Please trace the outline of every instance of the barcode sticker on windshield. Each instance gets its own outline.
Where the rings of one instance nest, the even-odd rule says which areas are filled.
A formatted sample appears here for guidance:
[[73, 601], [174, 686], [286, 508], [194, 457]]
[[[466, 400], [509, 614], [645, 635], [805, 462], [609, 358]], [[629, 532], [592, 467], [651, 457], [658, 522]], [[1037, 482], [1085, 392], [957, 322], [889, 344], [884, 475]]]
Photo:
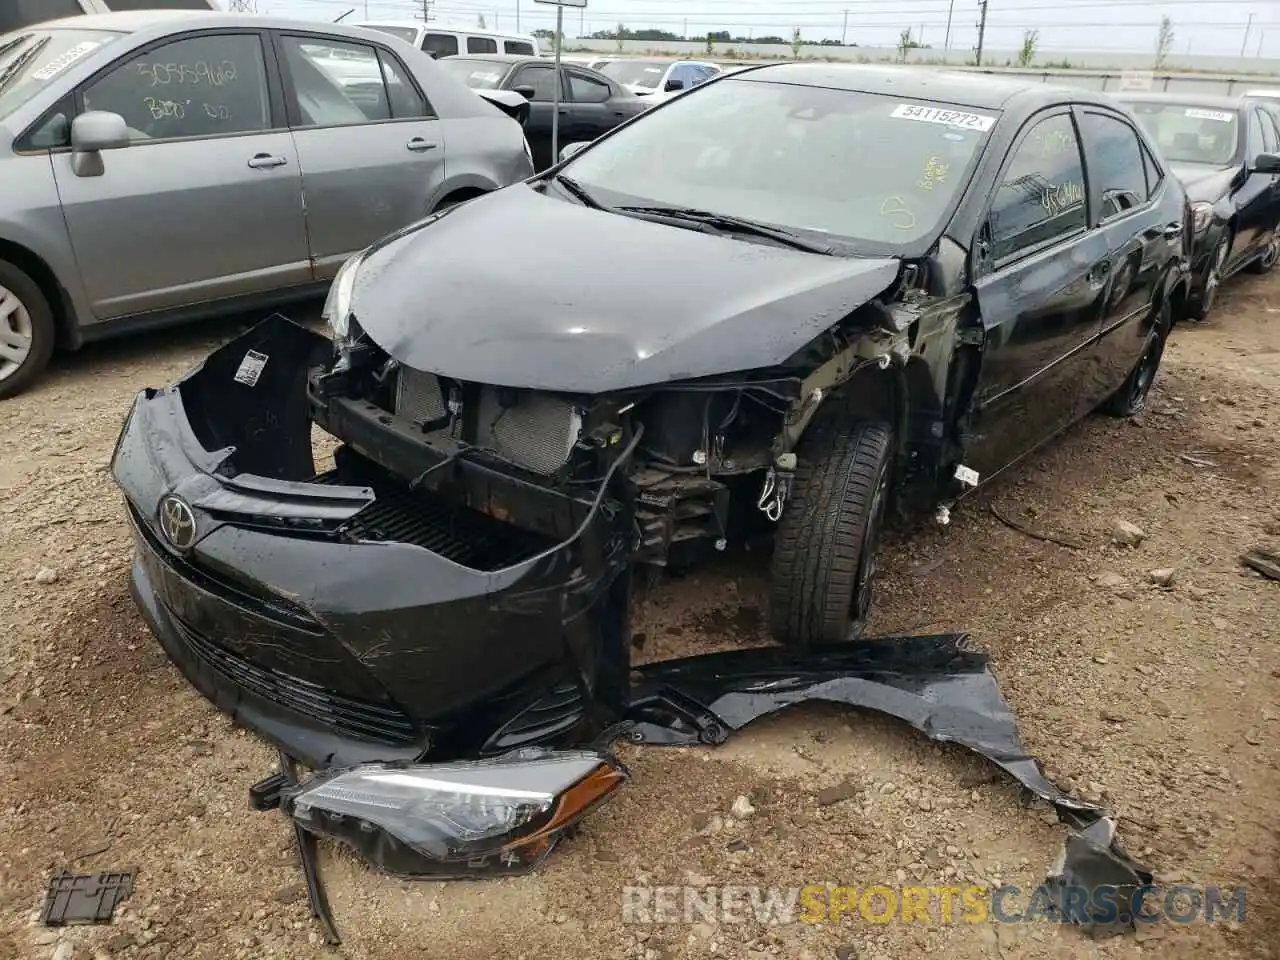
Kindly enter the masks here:
[[258, 382], [269, 356], [253, 350], [248, 350], [234, 376], [234, 381], [253, 387]]
[[1227, 123], [1231, 122], [1236, 118], [1233, 113], [1226, 111], [1221, 111], [1198, 108], [1189, 108], [1185, 110], [1185, 117], [1196, 119], [1211, 120]]
[[900, 104], [891, 112], [891, 117], [938, 124], [987, 132], [995, 125], [996, 117], [954, 110], [908, 104]]
[[45, 64], [31, 74], [32, 78], [41, 81], [50, 79], [67, 68], [76, 61], [97, 48], [100, 44], [94, 41], [84, 41], [70, 48], [58, 57]]

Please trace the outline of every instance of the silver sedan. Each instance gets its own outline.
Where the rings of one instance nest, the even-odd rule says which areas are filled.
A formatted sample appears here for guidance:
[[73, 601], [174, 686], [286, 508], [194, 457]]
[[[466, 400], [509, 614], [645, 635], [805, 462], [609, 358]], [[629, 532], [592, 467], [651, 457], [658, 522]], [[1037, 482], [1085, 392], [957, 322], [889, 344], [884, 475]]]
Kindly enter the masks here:
[[524, 179], [534, 172], [516, 107], [491, 105], [445, 72], [430, 57], [393, 37], [347, 27], [223, 13], [145, 11], [67, 18], [0, 37], [0, 346], [0, 398], [18, 392], [38, 378], [56, 345], [73, 349], [90, 340], [217, 313], [264, 308], [321, 294], [344, 260], [380, 238], [444, 207]]

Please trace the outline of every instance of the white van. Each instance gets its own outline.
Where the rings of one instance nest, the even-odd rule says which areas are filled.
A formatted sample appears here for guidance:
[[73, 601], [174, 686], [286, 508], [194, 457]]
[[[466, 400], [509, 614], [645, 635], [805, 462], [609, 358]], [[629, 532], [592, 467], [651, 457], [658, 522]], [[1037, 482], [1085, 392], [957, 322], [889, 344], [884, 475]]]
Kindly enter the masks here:
[[379, 20], [373, 21], [352, 22], [348, 25], [387, 33], [412, 44], [435, 58], [464, 54], [506, 54], [532, 56], [540, 56], [536, 37], [530, 34], [513, 33], [411, 20]]

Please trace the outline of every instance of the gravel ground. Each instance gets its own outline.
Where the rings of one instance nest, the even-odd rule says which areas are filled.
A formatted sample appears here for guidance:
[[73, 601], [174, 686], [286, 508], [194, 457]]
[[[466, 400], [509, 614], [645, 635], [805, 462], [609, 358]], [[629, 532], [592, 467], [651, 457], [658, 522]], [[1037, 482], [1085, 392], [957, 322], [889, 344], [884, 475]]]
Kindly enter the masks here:
[[[951, 527], [891, 530], [885, 548], [875, 627], [884, 631], [966, 630], [987, 651], [1028, 743], [1060, 784], [1119, 809], [1123, 842], [1166, 882], [1248, 887], [1248, 916], [1242, 924], [1163, 924], [1101, 943], [1050, 925], [865, 923], [765, 926], [749, 923], [643, 926], [622, 923], [621, 889], [625, 884], [1006, 883], [1038, 884], [1065, 835], [1043, 808], [1022, 809], [1016, 789], [966, 751], [934, 745], [893, 720], [832, 709], [804, 709], [763, 721], [719, 749], [624, 751], [634, 779], [533, 877], [492, 883], [403, 883], [378, 876], [343, 852], [325, 846], [322, 866], [344, 946], [323, 948], [307, 911], [287, 823], [246, 809], [246, 787], [271, 770], [272, 753], [193, 694], [147, 634], [127, 594], [129, 539], [105, 465], [133, 392], [172, 379], [237, 326], [210, 324], [99, 347], [60, 361], [38, 389], [3, 404], [0, 463], [0, 671], [0, 957], [27, 958], [576, 958], [913, 958], [1278, 957], [1277, 822], [1280, 748], [1280, 587], [1238, 567], [1237, 554], [1257, 543], [1280, 543], [1276, 434], [1280, 424], [1280, 276], [1233, 281], [1210, 324], [1177, 329], [1146, 415], [1132, 422], [1091, 418], [958, 510]], [[635, 619], [640, 659], [658, 659], [763, 641], [765, 558], [746, 554], [644, 594]], [[64, 866], [83, 871], [138, 865], [137, 888], [111, 925], [60, 932], [32, 924], [49, 873]], [[998, 522], [989, 509], [1080, 545], [1076, 550], [1028, 537]], [[1138, 547], [1117, 547], [1111, 533], [1120, 519], [1146, 532]], [[754, 815], [728, 816], [737, 797], [751, 797]], [[1156, 568], [1175, 568], [1171, 588], [1150, 582]]]

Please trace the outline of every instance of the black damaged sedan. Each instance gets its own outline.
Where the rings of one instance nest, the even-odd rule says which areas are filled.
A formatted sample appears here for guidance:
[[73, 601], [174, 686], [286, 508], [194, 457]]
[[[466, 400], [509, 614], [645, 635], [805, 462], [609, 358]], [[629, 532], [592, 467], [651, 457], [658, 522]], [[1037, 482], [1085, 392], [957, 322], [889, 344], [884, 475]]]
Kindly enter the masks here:
[[[751, 537], [773, 537], [771, 627], [779, 642], [805, 648], [855, 637], [869, 609], [880, 525], [888, 509], [934, 512], [943, 522], [955, 501], [1096, 408], [1122, 417], [1142, 408], [1172, 320], [1186, 305], [1188, 236], [1184, 193], [1128, 115], [1103, 96], [982, 77], [896, 69], [790, 64], [748, 69], [710, 82], [613, 131], [540, 177], [446, 211], [379, 242], [343, 267], [325, 307], [333, 342], [276, 316], [222, 348], [180, 383], [138, 397], [113, 461], [135, 528], [134, 597], [166, 651], [204, 695], [311, 766], [416, 756], [441, 759], [582, 739], [618, 717], [628, 698], [630, 572], [638, 565], [687, 567]], [[340, 441], [331, 468], [318, 473], [311, 455], [313, 425]]]
[[1190, 316], [1201, 321], [1209, 316], [1223, 282], [1242, 269], [1261, 274], [1270, 271], [1280, 257], [1280, 107], [1265, 98], [1225, 98], [1182, 93], [1126, 94], [1123, 98], [1184, 187], [1191, 205], [1194, 235]]

